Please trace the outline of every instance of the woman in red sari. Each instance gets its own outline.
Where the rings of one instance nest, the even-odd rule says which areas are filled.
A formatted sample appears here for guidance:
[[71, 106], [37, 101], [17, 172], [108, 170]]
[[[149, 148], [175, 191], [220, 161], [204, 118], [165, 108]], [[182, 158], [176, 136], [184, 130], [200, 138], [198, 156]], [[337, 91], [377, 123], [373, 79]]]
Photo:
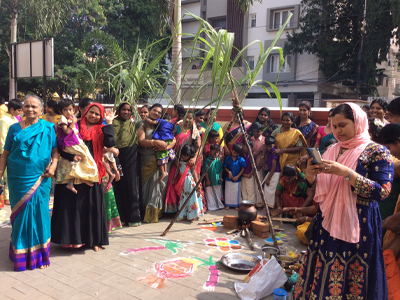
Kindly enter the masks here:
[[[231, 151], [234, 144], [237, 143], [241, 143], [243, 140], [243, 134], [240, 127], [239, 122], [237, 118], [237, 114], [233, 108], [231, 111], [231, 118], [233, 119], [233, 123], [227, 135], [226, 136], [225, 140], [229, 149], [229, 151]], [[251, 125], [251, 123], [245, 120], [243, 121], [246, 132], [247, 131]], [[223, 132], [227, 132], [226, 131], [229, 124], [228, 122], [223, 128]]]
[[[188, 144], [192, 145], [196, 147], [196, 155], [189, 160], [189, 164], [195, 167], [196, 173], [200, 175], [201, 165], [201, 160], [199, 154], [200, 147], [201, 143], [200, 135], [197, 129], [197, 127], [194, 121], [194, 115], [193, 111], [188, 110], [186, 114], [184, 121], [181, 125], [176, 125], [176, 133], [175, 137], [176, 141], [176, 144], [174, 149], [176, 154], [176, 163], [171, 168], [169, 174], [165, 203], [164, 212], [169, 213], [175, 213], [178, 211], [179, 203], [179, 198], [181, 194], [181, 191], [176, 191], [174, 187], [175, 183], [179, 180], [177, 169], [177, 165], [179, 165], [180, 155], [181, 157], [181, 149], [183, 145]], [[206, 209], [204, 206], [204, 212]]]

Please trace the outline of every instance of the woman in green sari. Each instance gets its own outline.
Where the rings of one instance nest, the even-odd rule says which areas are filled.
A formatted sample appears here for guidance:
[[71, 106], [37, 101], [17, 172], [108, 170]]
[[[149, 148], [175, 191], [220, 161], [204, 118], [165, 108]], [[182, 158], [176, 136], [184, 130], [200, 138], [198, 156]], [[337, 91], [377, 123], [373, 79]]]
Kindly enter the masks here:
[[[155, 156], [155, 152], [159, 150], [168, 150], [174, 147], [176, 142], [175, 138], [169, 146], [163, 141], [153, 139], [153, 133], [157, 125], [148, 124], [146, 121], [141, 121], [137, 123], [137, 127], [139, 146], [139, 158], [141, 165], [142, 197], [143, 200], [141, 208], [142, 214], [144, 216], [143, 223], [154, 223], [158, 221], [162, 214], [167, 182], [168, 177], [164, 178], [160, 183], [159, 179], [159, 170]], [[163, 114], [163, 108], [161, 104], [156, 103], [150, 108], [149, 119], [156, 120], [161, 118]], [[167, 172], [169, 172], [169, 163], [167, 166]]]

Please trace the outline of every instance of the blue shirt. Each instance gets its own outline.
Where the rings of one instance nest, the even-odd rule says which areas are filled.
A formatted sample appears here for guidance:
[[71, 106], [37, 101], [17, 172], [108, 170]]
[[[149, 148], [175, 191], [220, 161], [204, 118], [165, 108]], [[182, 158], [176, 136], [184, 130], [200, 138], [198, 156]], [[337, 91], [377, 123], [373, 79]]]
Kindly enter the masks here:
[[[233, 160], [231, 156], [229, 156], [225, 158], [224, 162], [223, 167], [228, 169], [232, 174], [233, 177], [237, 176], [240, 172], [242, 168], [246, 168], [247, 165], [244, 158], [240, 156], [237, 157], [236, 160]], [[225, 176], [225, 180], [228, 181], [232, 181], [229, 177], [229, 176], [227, 173]], [[241, 181], [241, 177], [236, 181], [234, 182], [239, 182]]]
[[174, 124], [167, 121], [163, 119], [157, 119], [158, 123], [158, 124], [155, 131], [154, 130], [153, 137], [154, 139], [166, 141], [167, 140], [173, 140], [174, 138], [174, 133], [173, 133], [175, 126]]

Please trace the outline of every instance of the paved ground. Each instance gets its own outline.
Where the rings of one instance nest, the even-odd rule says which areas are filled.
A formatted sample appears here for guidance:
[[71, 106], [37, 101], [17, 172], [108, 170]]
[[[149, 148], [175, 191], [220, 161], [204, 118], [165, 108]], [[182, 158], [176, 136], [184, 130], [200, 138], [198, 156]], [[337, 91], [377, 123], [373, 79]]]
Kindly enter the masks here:
[[[158, 224], [146, 224], [136, 228], [124, 228], [116, 231], [110, 235], [110, 245], [97, 254], [89, 248], [72, 250], [63, 248], [57, 245], [51, 245], [51, 267], [44, 270], [39, 270], [20, 272], [13, 272], [13, 265], [8, 258], [9, 239], [11, 227], [4, 225], [0, 227], [0, 299], [147, 299], [169, 300], [188, 299], [239, 299], [233, 287], [235, 281], [244, 279], [245, 274], [233, 272], [221, 264], [217, 264], [220, 274], [219, 281], [215, 291], [204, 291], [203, 286], [209, 276], [209, 266], [200, 266], [194, 270], [193, 275], [185, 278], [175, 279], [166, 279], [164, 289], [156, 289], [137, 279], [150, 275], [155, 275], [154, 264], [176, 259], [196, 257], [208, 261], [211, 255], [213, 261], [218, 261], [225, 253], [214, 247], [208, 247], [204, 241], [208, 238], [229, 237], [238, 241], [243, 248], [242, 250], [234, 250], [257, 255], [261, 254], [260, 246], [264, 245], [264, 240], [254, 238], [256, 250], [250, 251], [245, 240], [237, 236], [228, 236], [222, 228], [217, 232], [200, 229], [196, 222], [180, 222], [175, 224], [167, 236], [162, 239], [174, 242], [179, 241], [185, 249], [178, 249], [178, 253], [174, 256], [168, 249], [152, 250], [122, 255], [128, 249], [135, 249], [145, 247], [162, 247], [162, 244], [146, 239], [161, 239], [160, 235], [171, 221], [171, 217], [164, 217]], [[279, 224], [289, 236], [285, 244], [290, 244], [301, 250], [305, 249], [294, 235], [295, 229], [291, 224]], [[226, 214], [225, 210], [208, 213], [204, 217], [209, 218]], [[230, 210], [229, 214], [235, 214], [235, 210]], [[9, 205], [5, 209], [9, 215]], [[271, 296], [264, 299], [272, 299]]]

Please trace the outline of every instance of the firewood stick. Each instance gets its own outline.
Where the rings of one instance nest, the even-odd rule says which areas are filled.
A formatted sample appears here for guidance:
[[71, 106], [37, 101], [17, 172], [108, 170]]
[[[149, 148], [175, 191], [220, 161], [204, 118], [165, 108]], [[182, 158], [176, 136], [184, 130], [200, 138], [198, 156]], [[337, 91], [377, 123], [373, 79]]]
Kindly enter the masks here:
[[280, 218], [276, 217], [271, 219], [275, 221], [288, 222], [296, 222], [296, 219], [284, 218]]
[[252, 250], [253, 252], [254, 248], [253, 244], [250, 234], [250, 232], [247, 226], [245, 229], [246, 238], [249, 245], [251, 251]]

